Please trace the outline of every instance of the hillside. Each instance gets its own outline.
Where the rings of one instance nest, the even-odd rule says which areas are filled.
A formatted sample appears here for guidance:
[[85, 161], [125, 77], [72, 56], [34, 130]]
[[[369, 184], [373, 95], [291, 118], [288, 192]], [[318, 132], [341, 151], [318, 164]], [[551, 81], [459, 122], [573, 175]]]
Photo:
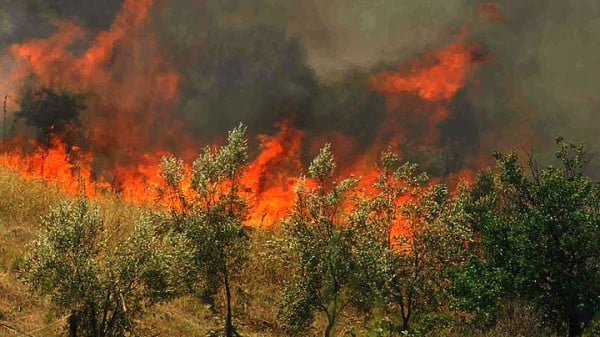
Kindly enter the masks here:
[[[62, 192], [50, 182], [30, 178], [26, 179], [6, 168], [0, 168], [0, 227], [1, 233], [0, 240], [0, 335], [56, 336], [63, 335], [67, 324], [65, 312], [57, 311], [47, 297], [38, 295], [30, 290], [22, 281], [23, 259], [40, 231], [40, 218], [62, 202], [72, 202], [75, 198]], [[248, 264], [239, 275], [233, 296], [235, 324], [242, 336], [287, 336], [285, 324], [277, 314], [282, 292], [290, 277], [289, 262], [285, 256], [278, 256], [277, 243], [285, 242], [284, 233], [278, 226], [267, 228], [249, 228], [250, 240]], [[144, 336], [213, 336], [222, 330], [223, 294], [219, 294], [213, 308], [194, 296], [184, 295], [152, 307], [136, 322], [138, 333]], [[487, 337], [518, 336], [552, 336], [541, 315], [524, 302], [511, 300], [503, 302], [497, 313], [497, 319], [492, 326], [480, 326], [467, 323], [469, 314], [454, 316], [455, 321], [421, 330], [424, 326], [412, 332], [416, 336], [483, 336]], [[105, 227], [116, 231], [116, 237], [123, 237], [132, 231], [133, 225], [140, 216], [153, 210], [137, 207], [125, 202], [117, 195], [107, 194], [92, 200], [93, 206], [98, 208]], [[338, 323], [336, 336], [387, 336], [385, 329], [377, 328], [383, 321], [378, 321], [376, 311], [366, 315], [348, 306], [342, 312]], [[324, 316], [318, 314], [310, 329], [301, 334], [307, 336], [320, 336], [327, 323]]]

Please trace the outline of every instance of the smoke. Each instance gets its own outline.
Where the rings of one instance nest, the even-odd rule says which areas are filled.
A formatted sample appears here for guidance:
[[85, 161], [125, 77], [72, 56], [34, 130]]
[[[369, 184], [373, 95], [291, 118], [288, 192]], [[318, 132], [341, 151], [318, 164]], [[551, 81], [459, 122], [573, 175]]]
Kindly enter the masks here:
[[358, 0], [348, 1], [336, 0], [332, 1], [302, 0], [286, 2], [287, 26], [290, 34], [301, 36], [308, 50], [309, 62], [318, 74], [324, 77], [342, 73], [349, 67], [369, 67], [378, 62], [403, 60], [447, 42], [456, 32], [456, 28], [465, 21], [465, 8], [461, 0], [445, 0], [406, 1], [384, 0], [370, 1]]
[[[476, 97], [472, 100], [484, 130], [499, 129], [502, 133], [494, 132], [493, 136], [505, 140], [522, 138], [527, 132], [538, 147], [542, 148], [556, 136], [561, 135], [576, 141], [582, 141], [594, 146], [598, 142], [597, 130], [600, 120], [600, 98], [597, 94], [600, 87], [600, 79], [597, 75], [600, 70], [600, 62], [597, 57], [600, 53], [600, 46], [593, 42], [600, 38], [600, 5], [597, 1], [552, 2], [536, 0], [527, 2], [515, 1], [501, 1], [499, 7], [505, 19], [502, 24], [481, 26], [471, 39], [484, 42], [495, 60], [480, 73], [480, 80], [470, 88]], [[479, 1], [469, 1], [469, 4], [476, 5]]]
[[[273, 134], [276, 121], [291, 120], [295, 126], [308, 130], [305, 136], [334, 141], [352, 138], [348, 152], [369, 152], [382, 136], [381, 128], [404, 133], [401, 139], [407, 158], [428, 159], [430, 168], [442, 175], [473, 164], [492, 151], [521, 145], [532, 146], [545, 155], [552, 139], [559, 135], [597, 147], [597, 127], [600, 123], [599, 69], [600, 5], [597, 1], [498, 1], [494, 4], [476, 0], [260, 0], [163, 0], [154, 2], [150, 20], [145, 29], [159, 44], [148, 49], [149, 53], [159, 52], [180, 76], [176, 102], [168, 109], [173, 118], [183, 118], [196, 139], [213, 140], [241, 121], [248, 124], [251, 134]], [[418, 105], [403, 93], [403, 104], [391, 110], [385, 96], [370, 85], [370, 77], [381, 72], [413, 67], [415, 58], [428, 61], [430, 53], [456, 41], [458, 36], [465, 45], [475, 45], [487, 62], [465, 78], [460, 89], [444, 105], [444, 118], [434, 121], [433, 127], [420, 125], [423, 110], [441, 109], [441, 105]], [[57, 20], [70, 20], [83, 27], [90, 37], [110, 26], [124, 1], [66, 0], [0, 1], [0, 43], [4, 46], [54, 34]], [[154, 59], [156, 55], [133, 53], [125, 43], [114, 53], [120, 67], [126, 67], [129, 53], [135, 54], [135, 62]], [[86, 39], [80, 39], [79, 49], [86, 50]]]
[[0, 46], [6, 46], [12, 43], [21, 42], [26, 39], [46, 37], [54, 31], [53, 20], [72, 20], [92, 31], [98, 31], [108, 28], [122, 4], [123, 0], [106, 0], [100, 1], [90, 0], [0, 0]]
[[[406, 61], [453, 40], [460, 31], [463, 7], [460, 1], [427, 1], [423, 2], [371, 1], [207, 1], [172, 0], [163, 2], [155, 13], [155, 23], [161, 32], [161, 40], [172, 63], [177, 66], [184, 83], [180, 92], [180, 111], [184, 112], [197, 134], [211, 139], [242, 121], [248, 125], [251, 133], [272, 133], [275, 122], [288, 118], [298, 127], [308, 129], [307, 137], [336, 143], [345, 149], [337, 154], [349, 157], [368, 150], [374, 142], [390, 141], [389, 137], [377, 140], [378, 131], [388, 118], [383, 96], [370, 88], [369, 77], [384, 68], [405, 66]], [[396, 125], [398, 130], [405, 129], [407, 125]]]
[[[288, 1], [207, 1], [203, 2], [175, 0], [164, 4], [171, 16], [166, 21], [171, 30], [170, 38], [180, 42], [178, 49], [199, 50], [194, 44], [208, 41], [205, 50], [212, 50], [216, 40], [247, 61], [230, 60], [251, 70], [250, 54], [266, 61], [266, 66], [287, 61], [290, 67], [276, 69], [278, 81], [260, 81], [266, 77], [260, 72], [241, 74], [230, 73], [233, 77], [214, 75], [224, 81], [254, 83], [267, 95], [250, 103], [231, 95], [233, 90], [208, 97], [224, 97], [240, 103], [246, 115], [238, 111], [238, 106], [214, 108], [235, 120], [260, 120], [267, 127], [273, 124], [270, 119], [280, 115], [264, 112], [266, 102], [275, 102], [267, 89], [270, 83], [280, 92], [279, 102], [288, 102], [288, 113], [298, 113], [312, 120], [311, 128], [330, 129], [357, 136], [361, 144], [367, 144], [375, 139], [375, 131], [384, 120], [382, 99], [359, 82], [378, 70], [400, 66], [452, 41], [463, 28], [467, 30], [466, 41], [481, 45], [491, 60], [472, 77], [450, 104], [449, 119], [440, 124], [440, 142], [445, 144], [442, 157], [455, 158], [444, 171], [458, 169], [466, 158], [480, 157], [495, 150], [529, 145], [547, 156], [554, 137], [561, 135], [578, 142], [585, 142], [593, 148], [597, 142], [596, 128], [600, 121], [600, 98], [597, 94], [600, 84], [598, 76], [600, 48], [595, 42], [600, 36], [600, 5], [593, 0], [572, 2], [520, 1], [435, 0], [425, 1], [322, 1], [310, 0]], [[188, 100], [186, 112], [204, 105], [197, 98]], [[191, 77], [202, 78], [207, 72], [185, 69]], [[296, 47], [281, 48], [286, 38], [293, 40]], [[265, 45], [279, 50], [265, 58]], [[257, 28], [279, 32], [279, 34], [261, 34]], [[299, 44], [306, 49], [306, 57], [301, 56]], [[288, 92], [278, 90], [292, 86], [296, 89]], [[304, 64], [314, 71], [312, 79]], [[253, 128], [258, 131], [270, 132], [268, 128]], [[233, 91], [244, 91], [243, 84]], [[201, 81], [190, 79], [197, 86]], [[205, 124], [214, 126], [214, 120]], [[315, 94], [315, 81], [319, 88]], [[236, 33], [242, 36], [235, 41]]]

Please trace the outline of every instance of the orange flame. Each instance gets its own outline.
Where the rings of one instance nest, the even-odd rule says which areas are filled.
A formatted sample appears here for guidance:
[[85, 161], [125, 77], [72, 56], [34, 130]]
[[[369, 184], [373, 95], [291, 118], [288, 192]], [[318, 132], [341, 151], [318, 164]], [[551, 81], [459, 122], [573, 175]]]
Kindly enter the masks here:
[[276, 137], [264, 136], [260, 137], [262, 142], [262, 151], [250, 165], [244, 178], [246, 185], [250, 187], [254, 195], [253, 205], [249, 219], [249, 223], [258, 226], [265, 226], [272, 225], [285, 216], [292, 204], [294, 199], [293, 187], [297, 181], [297, 177], [302, 167], [300, 159], [302, 132], [290, 126], [289, 122], [280, 123], [280, 131]]
[[[180, 76], [163, 56], [158, 43], [148, 24], [149, 9], [153, 4], [153, 0], [126, 0], [110, 28], [89, 41], [88, 47], [79, 55], [69, 50], [73, 43], [86, 40], [88, 33], [74, 23], [56, 22], [56, 34], [48, 38], [32, 40], [11, 46], [9, 50], [15, 60], [15, 66], [7, 76], [0, 80], [0, 88], [14, 87], [14, 82], [22, 81], [31, 73], [45, 86], [62, 88], [86, 95], [87, 108], [82, 113], [81, 122], [90, 144], [85, 150], [68, 146], [56, 136], [48, 150], [40, 147], [32, 153], [21, 153], [12, 147], [0, 157], [0, 164], [12, 167], [26, 177], [36, 177], [55, 182], [60, 188], [73, 195], [81, 193], [88, 197], [95, 197], [108, 189], [117, 190], [125, 200], [137, 204], [153, 203], [161, 197], [153, 186], [164, 186], [160, 176], [159, 158], [166, 153], [175, 153], [189, 159], [200, 147], [186, 132], [185, 122], [172, 117], [180, 85]], [[448, 105], [479, 64], [485, 61], [479, 46], [455, 42], [426, 56], [423, 61], [412, 64], [409, 70], [385, 71], [370, 77], [371, 88], [384, 95], [389, 113], [379, 129], [375, 142], [361, 154], [352, 136], [334, 132], [317, 135], [312, 142], [305, 142], [305, 133], [288, 122], [281, 122], [279, 134], [272, 136], [260, 135], [261, 151], [251, 163], [242, 181], [252, 196], [248, 223], [255, 226], [268, 226], [274, 224], [286, 215], [295, 198], [293, 188], [303, 167], [301, 157], [305, 147], [314, 153], [324, 140], [332, 140], [338, 161], [342, 164], [339, 170], [340, 178], [354, 174], [362, 176], [361, 188], [368, 194], [376, 193], [372, 186], [377, 174], [373, 164], [379, 153], [388, 146], [401, 144], [407, 139], [411, 126], [406, 124], [405, 106], [413, 111], [427, 126], [422, 136], [432, 145], [437, 141], [436, 125], [448, 116]], [[392, 233], [404, 233], [403, 222], [398, 219]]]
[[40, 178], [44, 180], [52, 182], [59, 188], [65, 192], [72, 195], [82, 195], [89, 198], [95, 197], [99, 191], [109, 186], [98, 182], [94, 179], [89, 165], [90, 154], [82, 151], [76, 147], [69, 148], [58, 138], [53, 138], [51, 142], [51, 149], [45, 150], [40, 147], [33, 153], [25, 156], [19, 155], [16, 151], [0, 154], [0, 164], [21, 173], [22, 176], [27, 179], [33, 179]]
[[[86, 33], [74, 23], [57, 22], [57, 33], [46, 39], [39, 39], [11, 46], [10, 50], [17, 64], [8, 78], [14, 82], [17, 78], [23, 79], [30, 73], [34, 74], [42, 86], [59, 88], [86, 95], [87, 109], [82, 113], [81, 120], [94, 154], [103, 154], [108, 166], [125, 164], [129, 160], [136, 161], [147, 152], [174, 151], [180, 143], [182, 147], [189, 146], [183, 122], [168, 117], [176, 101], [180, 75], [161, 56], [160, 48], [146, 23], [152, 0], [126, 0], [109, 30], [99, 33], [82, 55], [76, 55], [68, 49], [74, 42], [85, 39]], [[165, 149], [165, 144], [171, 144], [171, 149]], [[155, 138], [156, 134], [160, 134], [160, 139]]]
[[465, 80], [471, 69], [477, 48], [471, 45], [452, 44], [448, 46], [432, 55], [433, 64], [423, 69], [413, 69], [407, 73], [403, 71], [393, 72], [384, 72], [375, 76], [371, 80], [373, 86], [379, 91], [389, 95], [396, 95], [400, 93], [414, 93], [424, 100], [431, 101], [441, 101], [451, 99], [462, 86], [463, 88]]

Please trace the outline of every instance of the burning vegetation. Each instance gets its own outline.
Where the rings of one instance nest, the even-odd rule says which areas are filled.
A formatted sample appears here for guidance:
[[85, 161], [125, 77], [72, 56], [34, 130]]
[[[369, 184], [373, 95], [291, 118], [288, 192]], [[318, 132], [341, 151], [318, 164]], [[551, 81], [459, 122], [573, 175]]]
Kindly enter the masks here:
[[[503, 297], [522, 300], [543, 314], [546, 325], [579, 337], [600, 310], [598, 286], [577, 277], [585, 273], [599, 277], [598, 183], [585, 174], [597, 175], [583, 148], [560, 140], [556, 158], [564, 167], [541, 167], [531, 156], [527, 166], [519, 166], [517, 154], [496, 156], [496, 167], [491, 152], [524, 143], [529, 147], [548, 143], [539, 118], [520, 111], [509, 116], [490, 107], [490, 92], [504, 93], [516, 88], [497, 90], [497, 69], [507, 66], [498, 59], [506, 52], [482, 36], [488, 29], [524, 23], [495, 3], [469, 4], [470, 14], [425, 48], [328, 76], [316, 66], [326, 46], [315, 47], [314, 33], [293, 20], [280, 25], [263, 18], [261, 10], [287, 15], [311, 2], [249, 5], [242, 1], [204, 1], [107, 0], [105, 16], [54, 15], [48, 26], [5, 42], [1, 63], [0, 91], [5, 95], [0, 163], [30, 182], [40, 178], [79, 202], [62, 205], [43, 219], [42, 235], [24, 263], [32, 271], [23, 278], [35, 289], [51, 296], [56, 307], [67, 315], [70, 335], [111, 336], [136, 331], [136, 320], [151, 306], [187, 296], [206, 302], [214, 312], [224, 311], [226, 337], [240, 335], [234, 323], [236, 284], [254, 261], [251, 247], [256, 229], [275, 234], [264, 246], [262, 267], [289, 259], [289, 280], [272, 282], [281, 294], [274, 334], [303, 334], [315, 323], [324, 326], [325, 336], [337, 336], [340, 317], [349, 312], [369, 323], [352, 333], [367, 337], [409, 332], [420, 336], [435, 328], [450, 334], [454, 320], [488, 328]], [[140, 220], [124, 242], [111, 245], [110, 228], [104, 227], [93, 205], [111, 194], [154, 215]], [[90, 292], [52, 293], [44, 282], [65, 290], [69, 281], [46, 273], [54, 265], [86, 279]], [[82, 267], [87, 261], [64, 262], [61, 253], [88, 256], [97, 275]], [[54, 247], [52, 240], [64, 234], [86, 247]], [[511, 96], [511, 106], [530, 112], [527, 104]], [[536, 243], [531, 225], [547, 226], [538, 230], [545, 243]], [[580, 250], [561, 234], [588, 244]], [[565, 273], [552, 269], [547, 260], [569, 268]], [[11, 11], [17, 19], [24, 9], [15, 4]], [[77, 223], [67, 219], [70, 212], [85, 220]], [[559, 208], [553, 190], [566, 202]], [[61, 11], [48, 4], [48, 14]], [[182, 10], [198, 15], [190, 19]], [[44, 252], [56, 260], [45, 260]]]
[[[67, 191], [92, 196], [110, 190], [122, 194], [125, 199], [138, 204], [153, 203], [158, 196], [148, 191], [148, 187], [157, 185], [160, 157], [169, 153], [190, 160], [204, 144], [219, 144], [219, 139], [198, 132], [193, 124], [205, 118], [213, 119], [217, 125], [232, 118], [224, 111], [197, 111], [190, 117], [178, 112], [178, 92], [187, 85], [161, 48], [159, 39], [152, 30], [151, 9], [161, 10], [161, 5], [148, 1], [125, 1], [110, 27], [94, 36], [73, 22], [56, 22], [56, 31], [52, 36], [14, 44], [9, 47], [11, 68], [2, 87], [16, 89], [8, 94], [17, 102], [12, 135], [5, 135], [3, 162], [26, 175], [37, 174], [48, 180], [54, 180]], [[340, 88], [315, 94], [309, 70], [297, 70], [299, 78], [290, 78], [277, 89], [278, 74], [290, 71], [279, 67], [298, 67], [278, 62], [302, 61], [279, 59], [272, 55], [269, 64], [259, 64], [259, 69], [243, 69], [257, 66], [247, 61], [239, 60], [227, 49], [208, 74], [213, 82], [227, 80], [232, 83], [213, 83], [222, 93], [216, 96], [225, 101], [247, 99], [238, 97], [258, 83], [242, 83], [253, 78], [268, 82], [275, 97], [265, 97], [262, 106], [253, 109], [265, 109], [260, 121], [246, 120], [252, 132], [277, 129], [277, 135], [255, 134], [259, 145], [244, 181], [254, 195], [252, 225], [270, 225], [280, 219], [293, 200], [292, 188], [304, 161], [325, 141], [333, 141], [336, 155], [342, 163], [340, 174], [372, 176], [371, 167], [379, 152], [391, 146], [397, 149], [405, 145], [416, 155], [432, 152], [442, 153], [446, 150], [440, 139], [441, 123], [448, 119], [450, 106], [456, 95], [486, 61], [483, 47], [465, 43], [460, 38], [440, 50], [428, 53], [418, 62], [411, 62], [372, 74], [368, 79], [358, 79], [357, 93]], [[362, 95], [357, 118], [366, 120], [371, 130], [337, 130], [319, 115], [328, 109], [319, 107], [338, 93]], [[296, 53], [297, 45], [283, 37], [268, 37], [274, 33], [259, 30], [255, 34], [264, 38], [284, 39], [281, 53]], [[453, 167], [440, 168], [436, 174], [443, 177], [468, 168], [460, 157]], [[306, 93], [285, 92], [291, 84]], [[225, 70], [240, 74], [240, 78], [226, 74]], [[354, 97], [334, 97], [346, 101]], [[230, 98], [223, 95], [236, 90]], [[283, 89], [284, 95], [274, 94]], [[221, 48], [228, 48], [226, 40]], [[254, 48], [272, 48], [260, 45]], [[270, 122], [274, 127], [264, 128]]]

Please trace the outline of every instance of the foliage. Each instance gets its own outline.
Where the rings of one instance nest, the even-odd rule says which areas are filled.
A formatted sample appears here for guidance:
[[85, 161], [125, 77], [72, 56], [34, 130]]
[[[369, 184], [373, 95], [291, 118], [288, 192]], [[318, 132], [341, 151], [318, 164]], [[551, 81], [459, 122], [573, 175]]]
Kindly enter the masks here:
[[397, 155], [388, 151], [382, 155], [378, 168], [379, 174], [373, 186], [376, 194], [362, 204], [363, 209], [355, 220], [358, 234], [357, 255], [358, 272], [355, 279], [354, 301], [365, 309], [383, 308], [385, 314], [394, 317], [393, 322], [401, 319], [401, 324], [394, 324], [391, 331], [409, 331], [411, 321], [419, 321], [421, 330], [433, 324], [422, 323], [429, 317], [442, 317], [435, 313], [448, 301], [446, 291], [450, 281], [448, 271], [464, 261], [463, 246], [469, 244], [471, 237], [470, 229], [465, 226], [465, 216], [463, 204], [464, 187], [452, 198], [444, 184], [429, 185], [429, 179], [426, 174], [417, 172], [417, 166], [409, 163], [402, 163]]
[[[35, 293], [46, 295], [57, 313], [68, 316], [70, 336], [128, 336], [152, 331], [170, 335], [198, 335], [208, 331], [231, 336], [239, 334], [233, 324], [233, 312], [248, 331], [254, 329], [262, 335], [305, 334], [315, 321], [326, 321], [325, 335], [382, 336], [541, 336], [553, 335], [596, 336], [599, 324], [600, 232], [598, 220], [599, 184], [585, 175], [589, 157], [582, 147], [559, 141], [558, 165], [540, 166], [531, 155], [523, 165], [516, 154], [498, 155], [496, 168], [483, 170], [472, 187], [461, 185], [454, 191], [433, 182], [413, 164], [403, 163], [395, 153], [385, 152], [377, 166], [378, 173], [372, 185], [358, 184], [357, 178], [335, 181], [335, 163], [329, 145], [322, 149], [296, 187], [296, 201], [281, 229], [250, 231], [245, 225], [247, 191], [240, 181], [248, 158], [243, 125], [231, 131], [224, 147], [206, 147], [190, 168], [181, 160], [169, 156], [162, 160], [163, 198], [171, 208], [156, 218], [142, 217], [131, 232], [128, 227], [138, 213], [128, 206], [120, 210], [107, 204], [84, 201], [62, 204], [43, 218], [41, 232], [22, 259], [23, 245], [37, 232], [37, 226], [27, 226], [46, 208], [68, 198], [36, 182], [24, 182], [16, 175], [0, 172], [1, 186], [7, 197], [0, 202], [2, 232], [0, 290], [3, 320], [26, 331], [42, 323], [46, 303], [29, 296], [11, 274], [17, 270]], [[213, 320], [193, 319], [220, 308], [226, 309], [224, 332]], [[158, 307], [152, 316], [139, 320], [151, 305], [178, 296], [177, 300]], [[284, 287], [278, 310], [282, 325], [272, 315], [274, 295]], [[212, 305], [207, 309], [194, 296]], [[162, 221], [156, 228], [152, 220]]]
[[166, 191], [173, 203], [171, 214], [165, 216], [166, 223], [173, 235], [180, 235], [185, 246], [182, 253], [180, 272], [186, 282], [185, 286], [206, 302], [213, 304], [220, 289], [224, 288], [226, 301], [225, 335], [230, 336], [237, 335], [232, 320], [232, 307], [231, 282], [245, 265], [248, 257], [249, 241], [247, 230], [243, 224], [247, 208], [241, 177], [247, 161], [247, 146], [245, 138], [245, 127], [241, 125], [229, 132], [227, 144], [217, 149], [206, 148], [193, 163], [190, 182], [191, 191], [186, 191], [182, 184], [185, 177], [185, 169], [182, 161], [171, 157], [162, 159], [162, 175], [168, 187]]
[[567, 329], [569, 336], [581, 336], [584, 326], [600, 308], [600, 242], [600, 221], [599, 217], [600, 193], [599, 183], [593, 181], [582, 173], [587, 163], [584, 148], [558, 139], [559, 149], [555, 155], [562, 165], [541, 167], [531, 155], [525, 168], [520, 164], [518, 156], [514, 153], [506, 155], [496, 154], [498, 162], [495, 172], [483, 172], [471, 193], [470, 210], [475, 228], [479, 236], [479, 254], [474, 255], [472, 262], [465, 266], [458, 275], [460, 287], [456, 288], [457, 294], [462, 295], [462, 305], [472, 309], [479, 308], [491, 313], [500, 297], [519, 296], [529, 301], [546, 315], [546, 320], [553, 323], [560, 330]]
[[63, 140], [70, 144], [76, 144], [81, 146], [81, 142], [76, 142], [80, 136], [77, 129], [80, 125], [80, 113], [85, 107], [82, 96], [72, 94], [64, 91], [57, 92], [49, 88], [28, 88], [24, 89], [20, 99], [20, 109], [16, 114], [16, 118], [23, 118], [26, 124], [36, 128], [37, 136], [37, 141], [44, 146], [50, 145], [52, 135], [58, 134], [62, 136]]
[[123, 336], [127, 333], [135, 333], [135, 319], [149, 306], [168, 297], [168, 289], [164, 287], [167, 276], [160, 242], [156, 240], [149, 222], [145, 219], [141, 219], [130, 236], [115, 247], [110, 246], [111, 237], [101, 218], [97, 209], [90, 205], [88, 201], [82, 200], [76, 203], [63, 203], [42, 219], [42, 230], [38, 239], [32, 244], [30, 253], [26, 257], [23, 273], [24, 280], [34, 289], [43, 295], [49, 295], [52, 302], [59, 310], [69, 314], [69, 336]]
[[283, 294], [280, 309], [280, 315], [287, 324], [288, 333], [299, 333], [307, 329], [313, 321], [315, 312], [322, 312], [327, 318], [326, 336], [334, 336], [334, 329], [346, 300], [344, 293], [351, 277], [353, 268], [352, 247], [352, 228], [350, 224], [350, 211], [352, 207], [352, 192], [358, 182], [355, 178], [349, 178], [338, 182], [334, 180], [335, 163], [328, 143], [314, 159], [309, 168], [310, 177], [314, 182], [314, 187], [309, 187], [306, 178], [301, 178], [296, 187], [296, 200], [284, 225], [286, 234], [290, 241], [290, 255], [296, 257], [291, 261], [293, 269], [293, 278], [286, 287]]

